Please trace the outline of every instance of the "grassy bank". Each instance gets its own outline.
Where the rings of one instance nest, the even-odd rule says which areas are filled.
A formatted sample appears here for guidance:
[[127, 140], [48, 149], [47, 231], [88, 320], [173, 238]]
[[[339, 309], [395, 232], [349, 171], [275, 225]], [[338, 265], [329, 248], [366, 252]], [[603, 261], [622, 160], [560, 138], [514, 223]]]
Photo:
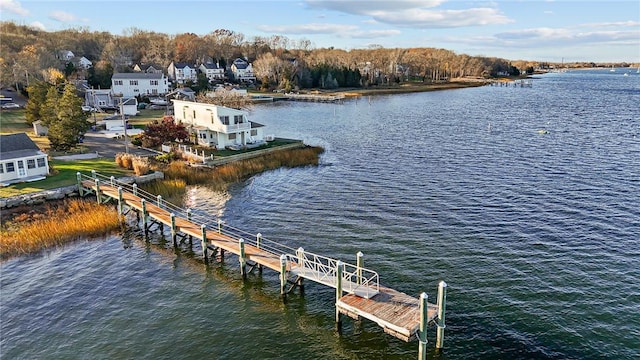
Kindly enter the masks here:
[[0, 233], [0, 258], [4, 259], [13, 256], [28, 254], [80, 238], [107, 234], [119, 228], [119, 218], [116, 210], [113, 206], [99, 205], [92, 201], [77, 199], [65, 201], [61, 203], [54, 203], [48, 204], [40, 211], [23, 212], [4, 225]]
[[132, 174], [132, 172], [118, 167], [112, 159], [100, 158], [99, 159], [77, 160], [70, 161], [56, 160], [52, 160], [49, 162], [52, 169], [51, 174], [45, 179], [33, 182], [23, 183], [19, 183], [0, 188], [0, 198], [4, 198], [14, 196], [72, 185], [77, 183], [76, 173], [79, 172], [87, 173], [95, 170], [100, 173], [107, 176], [124, 176]]

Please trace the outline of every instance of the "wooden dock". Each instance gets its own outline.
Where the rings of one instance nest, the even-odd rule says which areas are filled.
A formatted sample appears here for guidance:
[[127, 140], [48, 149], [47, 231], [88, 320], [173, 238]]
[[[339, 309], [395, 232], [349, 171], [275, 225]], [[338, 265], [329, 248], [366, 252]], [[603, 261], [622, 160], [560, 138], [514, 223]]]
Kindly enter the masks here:
[[436, 348], [442, 348], [444, 339], [444, 319], [446, 296], [446, 283], [440, 282], [438, 294], [438, 304], [429, 304], [425, 292], [417, 298], [381, 285], [378, 273], [363, 266], [361, 253], [357, 253], [357, 264], [351, 264], [305, 251], [302, 247], [295, 249], [264, 238], [261, 234], [252, 234], [232, 227], [206, 214], [195, 214], [189, 209], [184, 209], [165, 201], [161, 197], [142, 191], [134, 184], [126, 184], [93, 172], [90, 176], [77, 173], [79, 195], [95, 194], [97, 201], [102, 203], [116, 200], [120, 215], [130, 211], [134, 212], [146, 235], [154, 223], [164, 235], [164, 226], [168, 226], [174, 246], [178, 246], [177, 237], [188, 238], [191, 245], [193, 238], [200, 240], [204, 262], [218, 255], [223, 259], [226, 252], [236, 255], [239, 260], [241, 273], [244, 277], [255, 268], [268, 268], [279, 273], [282, 297], [286, 299], [286, 294], [296, 287], [302, 287], [304, 278], [336, 289], [336, 322], [340, 326], [342, 313], [354, 319], [364, 318], [376, 322], [386, 333], [408, 342], [415, 336], [419, 341], [419, 358], [424, 359], [426, 355], [426, 337], [428, 323], [435, 323], [437, 328]]

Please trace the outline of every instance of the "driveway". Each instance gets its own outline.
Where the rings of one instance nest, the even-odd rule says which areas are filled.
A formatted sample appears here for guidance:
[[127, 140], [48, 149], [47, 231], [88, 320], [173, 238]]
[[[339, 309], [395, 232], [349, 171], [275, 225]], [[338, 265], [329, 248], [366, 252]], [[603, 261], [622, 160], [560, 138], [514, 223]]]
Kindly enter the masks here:
[[[98, 157], [115, 158], [116, 153], [125, 153], [125, 146], [123, 138], [118, 139], [110, 137], [113, 135], [97, 132], [92, 132], [90, 131], [85, 134], [83, 145], [92, 153], [97, 153]], [[129, 143], [128, 146], [129, 153], [141, 156], [154, 156], [158, 153], [139, 148]]]

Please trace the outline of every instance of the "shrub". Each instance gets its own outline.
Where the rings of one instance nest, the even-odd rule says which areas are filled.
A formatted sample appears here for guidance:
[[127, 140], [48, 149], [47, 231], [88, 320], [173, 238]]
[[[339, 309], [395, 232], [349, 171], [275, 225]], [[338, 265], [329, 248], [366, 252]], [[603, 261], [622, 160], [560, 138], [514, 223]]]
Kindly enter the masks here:
[[132, 161], [132, 164], [135, 175], [139, 176], [144, 175], [148, 173], [150, 169], [150, 164], [148, 158], [138, 157], [140, 156], [135, 156]]

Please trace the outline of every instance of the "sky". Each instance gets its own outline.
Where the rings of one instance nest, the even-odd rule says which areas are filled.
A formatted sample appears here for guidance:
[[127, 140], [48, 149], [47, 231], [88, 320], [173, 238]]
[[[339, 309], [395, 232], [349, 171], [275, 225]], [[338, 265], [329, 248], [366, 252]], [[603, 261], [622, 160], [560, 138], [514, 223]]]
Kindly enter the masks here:
[[122, 35], [126, 29], [134, 28], [174, 35], [187, 32], [204, 35], [218, 29], [227, 29], [244, 34], [246, 41], [258, 36], [281, 35], [293, 40], [309, 39], [313, 48], [333, 47], [347, 50], [377, 46], [388, 48], [430, 47], [451, 50], [459, 54], [505, 58], [511, 60], [524, 60], [558, 62], [580, 62], [584, 61], [640, 63], [640, 1], [540, 0], [535, 1], [391, 0], [205, 0], [196, 1], [172, 0], [117, 0], [105, 1], [91, 0], [73, 1], [51, 0], [0, 0], [0, 19], [51, 31], [74, 28], [83, 28], [93, 31], [107, 31], [115, 35]]

